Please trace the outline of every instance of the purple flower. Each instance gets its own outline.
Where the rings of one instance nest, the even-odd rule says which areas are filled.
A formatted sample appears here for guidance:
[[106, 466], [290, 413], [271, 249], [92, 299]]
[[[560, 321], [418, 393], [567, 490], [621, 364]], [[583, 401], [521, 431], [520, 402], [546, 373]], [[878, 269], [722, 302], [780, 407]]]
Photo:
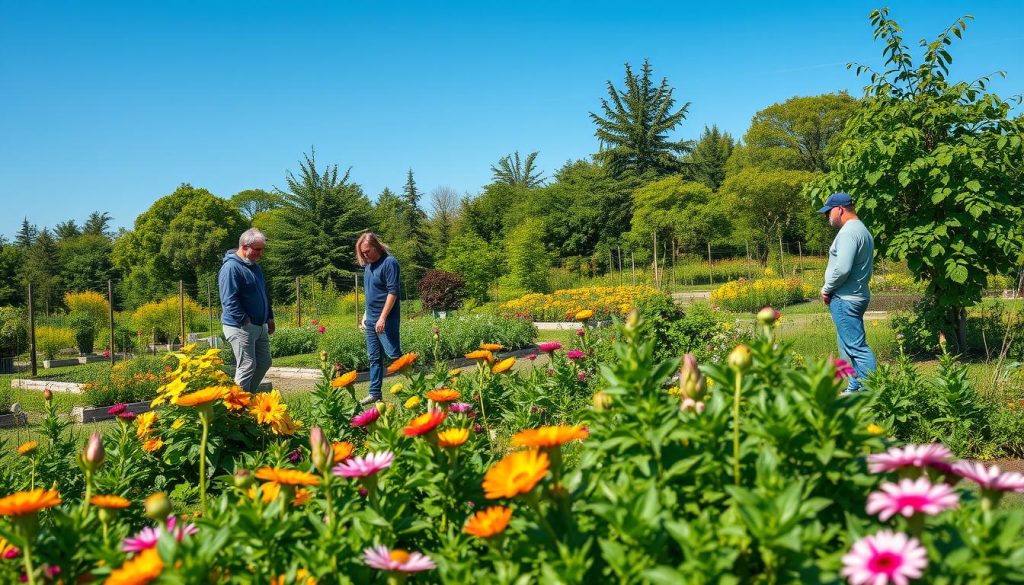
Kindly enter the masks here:
[[302, 455], [299, 449], [295, 449], [289, 456], [289, 460], [293, 463], [299, 463], [302, 459]]
[[576, 360], [581, 359], [585, 357], [585, 353], [583, 351], [574, 349], [575, 350], [570, 350], [566, 353], [566, 357], [570, 360]]
[[585, 382], [587, 378], [587, 374], [585, 371], [582, 371], [578, 372], [577, 377], [578, 381], [583, 382]]
[[351, 422], [352, 426], [361, 427], [366, 426], [378, 420], [381, 412], [375, 407], [371, 407], [353, 418]]
[[473, 407], [473, 405], [469, 403], [460, 402], [456, 402], [449, 405], [449, 412], [460, 413], [468, 413]]
[[[161, 533], [165, 529], [159, 527], [146, 527], [133, 537], [127, 538], [122, 545], [123, 552], [138, 552], [155, 547]], [[187, 524], [182, 527], [177, 526], [176, 518], [172, 515], [167, 518], [166, 530], [180, 543], [186, 535], [193, 535], [199, 531], [194, 524]]]
[[123, 403], [119, 403], [112, 406], [107, 410], [107, 414], [113, 416], [117, 416], [126, 411], [127, 405]]

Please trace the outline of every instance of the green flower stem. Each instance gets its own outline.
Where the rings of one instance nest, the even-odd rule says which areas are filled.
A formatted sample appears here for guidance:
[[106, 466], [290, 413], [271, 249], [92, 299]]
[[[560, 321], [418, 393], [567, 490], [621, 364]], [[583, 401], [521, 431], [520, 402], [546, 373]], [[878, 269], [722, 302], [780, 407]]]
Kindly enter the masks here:
[[199, 415], [202, 426], [202, 433], [200, 445], [199, 477], [200, 489], [200, 509], [205, 517], [207, 510], [206, 475], [206, 454], [209, 431], [209, 421], [210, 409], [208, 405], [205, 405], [199, 409]]
[[36, 465], [37, 465], [35, 456], [33, 456], [31, 460], [30, 491], [35, 489], [34, 485], [36, 470]]
[[736, 370], [733, 412], [733, 443], [734, 459], [733, 463], [734, 479], [735, 485], [740, 486], [740, 406], [742, 382], [742, 372]]
[[31, 538], [27, 535], [25, 535], [25, 540], [23, 550], [24, 564], [27, 577], [27, 581], [29, 585], [36, 585], [34, 566], [32, 560], [31, 546], [30, 544]]
[[323, 474], [323, 489], [325, 497], [328, 525], [333, 532], [334, 520], [332, 495], [331, 484], [330, 486], [331, 475], [330, 466], [326, 465]]
[[86, 516], [90, 503], [92, 492], [92, 485], [93, 471], [86, 469], [85, 472], [85, 491], [81, 514], [83, 519]]

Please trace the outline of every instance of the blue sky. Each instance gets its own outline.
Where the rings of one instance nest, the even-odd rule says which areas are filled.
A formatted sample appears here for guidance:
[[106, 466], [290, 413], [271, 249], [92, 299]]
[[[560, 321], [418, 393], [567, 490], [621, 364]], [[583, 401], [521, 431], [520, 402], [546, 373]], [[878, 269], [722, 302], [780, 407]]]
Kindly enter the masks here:
[[[873, 43], [867, 13], [883, 2], [500, 2], [135, 2], [0, 2], [0, 234], [11, 237], [25, 216], [42, 228], [72, 217], [80, 222], [94, 209], [112, 213], [115, 227], [127, 226], [156, 199], [185, 181], [226, 197], [244, 189], [284, 186], [284, 176], [313, 145], [319, 162], [348, 166], [371, 200], [386, 186], [398, 190], [411, 167], [423, 191], [444, 185], [473, 194], [490, 179], [489, 166], [506, 153], [540, 150], [538, 162], [548, 175], [569, 159], [588, 157], [597, 147], [588, 113], [598, 110], [607, 79], [621, 85], [624, 64], [650, 59], [656, 75], [668, 77], [678, 100], [693, 102], [678, 137], [694, 138], [710, 123], [741, 137], [755, 111], [787, 98], [846, 89], [859, 96], [865, 81], [844, 68], [849, 60], [880, 66], [881, 45]], [[954, 47], [954, 76], [972, 78], [1001, 68], [1009, 75], [991, 86], [1004, 97], [1024, 93], [1024, 1], [894, 1], [888, 5], [914, 47], [921, 36], [933, 37], [962, 14], [974, 14], [964, 40]]]

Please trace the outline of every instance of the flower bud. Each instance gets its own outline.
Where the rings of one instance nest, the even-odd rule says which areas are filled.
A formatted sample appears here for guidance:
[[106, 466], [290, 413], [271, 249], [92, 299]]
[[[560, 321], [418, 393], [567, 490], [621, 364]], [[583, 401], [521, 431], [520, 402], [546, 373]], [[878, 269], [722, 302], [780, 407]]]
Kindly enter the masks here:
[[635, 330], [639, 322], [639, 312], [634, 308], [629, 314], [626, 319], [625, 324], [625, 328], [630, 331]]
[[734, 369], [741, 371], [748, 369], [752, 363], [752, 355], [751, 350], [746, 344], [741, 344], [736, 346], [729, 355], [727, 361], [728, 365]]
[[45, 388], [43, 392], [43, 397], [45, 402], [49, 402], [52, 400], [53, 396], [53, 392], [49, 388]]
[[320, 361], [322, 362], [326, 362], [328, 357], [328, 355], [326, 351], [320, 351], [319, 353]]
[[770, 306], [766, 306], [757, 313], [756, 319], [763, 325], [772, 326], [780, 317], [779, 312]]
[[97, 470], [102, 464], [105, 457], [105, 453], [103, 444], [102, 435], [97, 431], [91, 435], [82, 458], [83, 463], [87, 470], [91, 472]]
[[699, 369], [696, 357], [693, 353], [688, 353], [684, 357], [679, 379], [679, 386], [680, 394], [685, 398], [691, 398], [698, 401], [703, 395], [706, 388], [706, 384], [703, 376]]
[[947, 345], [947, 339], [944, 333], [943, 332], [939, 332], [938, 337], [939, 345], [944, 351]]
[[597, 391], [592, 397], [592, 404], [594, 409], [600, 411], [610, 408], [612, 404], [612, 398], [603, 391]]
[[243, 490], [246, 490], [254, 484], [254, 478], [248, 469], [237, 469], [233, 476], [233, 482], [236, 487]]
[[310, 430], [310, 443], [311, 459], [314, 466], [319, 470], [323, 471], [326, 467], [333, 459], [333, 450], [331, 444], [326, 440], [323, 432], [320, 427], [312, 427]]
[[153, 520], [162, 521], [166, 519], [172, 512], [172, 506], [170, 501], [165, 492], [156, 492], [145, 499], [144, 504], [144, 508], [146, 516]]

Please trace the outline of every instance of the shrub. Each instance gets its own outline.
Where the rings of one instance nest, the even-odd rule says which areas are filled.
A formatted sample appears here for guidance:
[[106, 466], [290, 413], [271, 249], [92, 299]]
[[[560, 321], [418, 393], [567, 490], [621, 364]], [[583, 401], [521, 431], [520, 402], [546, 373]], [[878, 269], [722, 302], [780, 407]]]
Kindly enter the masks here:
[[38, 351], [42, 353], [45, 359], [51, 360], [55, 358], [61, 350], [75, 346], [75, 337], [74, 332], [71, 328], [48, 326], [41, 326], [36, 328], [36, 346]]
[[277, 357], [303, 354], [316, 351], [321, 334], [314, 328], [305, 327], [301, 328], [283, 328], [277, 329], [274, 335], [270, 337], [270, 347], [272, 356]]
[[778, 278], [761, 278], [752, 281], [742, 278], [735, 281], [729, 282], [715, 290], [711, 295], [711, 303], [733, 311], [756, 311], [766, 306], [771, 306], [778, 308], [806, 300], [816, 293], [814, 287], [803, 283], [797, 278], [784, 279]]
[[81, 355], [92, 353], [96, 334], [96, 323], [91, 315], [82, 311], [78, 311], [71, 314], [69, 321], [70, 326], [74, 333], [75, 344]]
[[106, 406], [122, 403], [138, 402], [156, 397], [158, 388], [161, 384], [165, 373], [164, 362], [160, 357], [142, 356], [118, 363], [83, 384], [83, 392], [86, 403], [93, 406]]
[[109, 320], [109, 314], [110, 306], [106, 297], [98, 292], [88, 291], [81, 292], [69, 292], [64, 295], [64, 301], [70, 314], [83, 313], [89, 316], [97, 327]]
[[[177, 296], [172, 296], [163, 300], [147, 303], [136, 309], [132, 316], [133, 323], [137, 329], [141, 329], [145, 338], [151, 332], [155, 332], [158, 341], [171, 342], [180, 336], [179, 315], [179, 300]], [[185, 324], [187, 330], [199, 327], [202, 323], [202, 308], [197, 302], [186, 296], [184, 303]]]
[[424, 309], [449, 311], [458, 309], [466, 296], [465, 281], [459, 274], [449, 271], [433, 269], [427, 271], [417, 284], [417, 288]]
[[15, 355], [26, 349], [28, 344], [27, 339], [27, 329], [25, 323], [25, 312], [15, 307], [0, 307], [0, 357], [5, 357]]
[[871, 277], [870, 288], [872, 292], [904, 292], [923, 293], [926, 287], [925, 283], [921, 282], [915, 281], [913, 277], [902, 273], [891, 272], [886, 274], [875, 274]]
[[614, 315], [625, 316], [633, 308], [651, 299], [670, 300], [664, 292], [648, 286], [614, 286], [612, 287], [593, 287], [558, 290], [550, 294], [529, 294], [501, 305], [499, 310], [503, 315], [522, 317], [537, 321], [572, 319], [577, 312], [586, 309], [594, 310], [595, 319], [608, 319]]

